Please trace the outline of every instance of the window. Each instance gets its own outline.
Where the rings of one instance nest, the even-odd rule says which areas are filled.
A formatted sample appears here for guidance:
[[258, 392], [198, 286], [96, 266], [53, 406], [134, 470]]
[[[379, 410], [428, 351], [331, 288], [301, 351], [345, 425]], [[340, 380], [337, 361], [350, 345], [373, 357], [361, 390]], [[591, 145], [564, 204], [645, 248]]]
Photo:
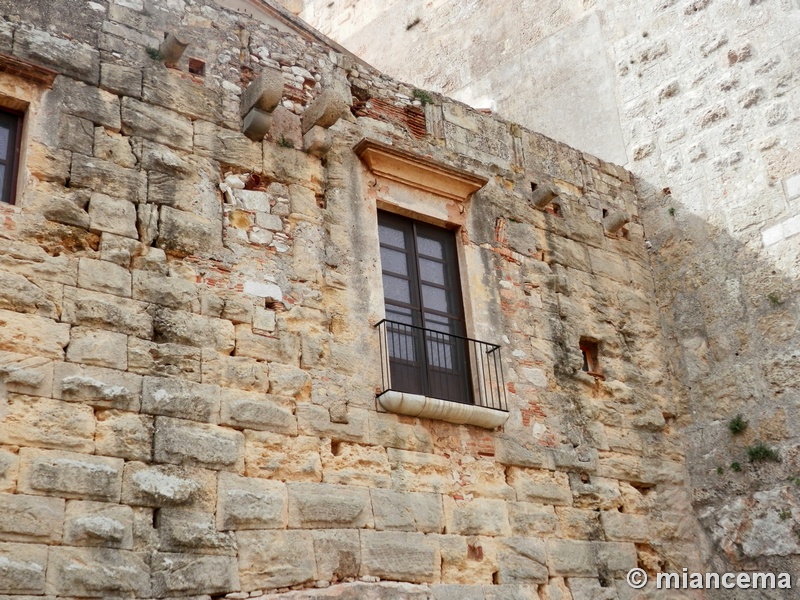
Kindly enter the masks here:
[[7, 111], [0, 111], [0, 201], [13, 204], [16, 185], [20, 138], [21, 122], [21, 114]]
[[469, 367], [469, 341], [465, 336], [464, 314], [460, 286], [454, 232], [388, 213], [379, 212], [379, 238], [386, 316], [386, 328], [390, 368], [393, 388], [399, 391], [464, 403], [473, 403]]
[[599, 345], [596, 341], [583, 338], [580, 341], [580, 347], [583, 357], [583, 361], [582, 370], [593, 376], [602, 377], [602, 374], [599, 362]]

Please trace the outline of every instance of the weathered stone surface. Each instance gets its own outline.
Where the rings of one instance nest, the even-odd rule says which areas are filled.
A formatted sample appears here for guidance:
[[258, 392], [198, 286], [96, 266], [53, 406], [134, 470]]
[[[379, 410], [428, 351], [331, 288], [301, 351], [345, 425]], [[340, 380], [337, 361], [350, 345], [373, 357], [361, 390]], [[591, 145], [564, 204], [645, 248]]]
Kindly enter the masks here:
[[[248, 391], [267, 392], [271, 389], [269, 377], [270, 367], [268, 363], [245, 357], [219, 355], [216, 351], [205, 349], [202, 355], [202, 377], [203, 383], [214, 383], [224, 387], [242, 389]], [[307, 379], [307, 374], [303, 372]]]
[[152, 317], [146, 312], [147, 305], [136, 301], [107, 294], [68, 287], [64, 291], [64, 304], [62, 316], [62, 320], [75, 325], [80, 325], [119, 332], [143, 338], [151, 338], [153, 331]]
[[142, 88], [142, 101], [165, 107], [194, 119], [202, 119], [208, 121], [215, 121], [219, 119], [221, 94], [219, 90], [211, 89], [202, 84], [194, 82], [172, 74], [169, 70], [160, 66], [144, 69]]
[[64, 99], [63, 108], [64, 112], [93, 122], [114, 131], [119, 131], [121, 127], [119, 97], [92, 86], [63, 77], [58, 77], [53, 88], [54, 92], [62, 93]]
[[33, 141], [28, 148], [26, 163], [26, 167], [30, 171], [31, 175], [40, 181], [53, 182], [56, 184], [65, 185], [67, 180], [70, 176], [70, 162], [71, 154], [64, 150], [55, 149]]
[[559, 506], [568, 506], [572, 504], [572, 494], [570, 490], [568, 476], [564, 473], [510, 467], [508, 479], [509, 483], [516, 491], [518, 500], [528, 502], [537, 502]]
[[150, 414], [175, 417], [213, 423], [217, 423], [219, 419], [220, 398], [222, 389], [215, 386], [194, 383], [175, 378], [145, 377], [143, 382], [142, 411]]
[[312, 101], [303, 114], [302, 125], [302, 131], [305, 135], [312, 127], [316, 126], [327, 128], [331, 126], [348, 110], [349, 102], [338, 90], [333, 89], [329, 89], [324, 91]]
[[90, 407], [55, 400], [11, 394], [8, 402], [7, 413], [0, 423], [0, 443], [37, 447], [70, 450], [91, 453], [95, 450], [94, 440], [95, 424], [94, 413]]
[[215, 511], [216, 501], [216, 472], [189, 466], [165, 465], [156, 465], [150, 466], [144, 463], [128, 462], [125, 467], [122, 491], [122, 502], [133, 506], [168, 507], [179, 507], [211, 512]]
[[612, 541], [624, 541], [646, 543], [653, 538], [650, 521], [646, 516], [625, 514], [617, 511], [602, 511], [600, 514], [600, 519], [607, 540]]
[[[329, 409], [315, 404], [305, 403], [298, 403], [296, 410], [299, 431], [304, 434], [328, 438], [338, 441], [360, 442], [369, 439], [368, 420], [369, 413], [364, 409], [347, 408], [347, 423], [333, 422]], [[349, 462], [346, 455], [339, 463]], [[383, 469], [379, 468], [378, 474], [383, 475]], [[376, 456], [379, 463], [384, 461]], [[349, 448], [348, 444], [339, 448]]]
[[121, 550], [60, 547], [51, 550], [47, 576], [47, 592], [56, 595], [72, 595], [86, 597], [106, 597], [115, 595], [134, 596], [145, 596], [150, 594], [150, 579], [145, 555]]
[[240, 106], [240, 114], [243, 116], [250, 112], [253, 108], [270, 113], [279, 103], [283, 94], [284, 81], [282, 73], [276, 69], [268, 68], [264, 68], [259, 74], [247, 87], [242, 94]]
[[48, 299], [44, 290], [21, 275], [10, 273], [0, 273], [0, 308], [22, 313], [34, 313], [46, 318], [57, 319], [58, 315], [54, 303]]
[[229, 390], [225, 392], [221, 400], [220, 415], [220, 424], [233, 427], [267, 431], [292, 435], [297, 435], [297, 423], [293, 413], [294, 403], [292, 399], [265, 394]]
[[290, 437], [267, 432], [246, 431], [246, 447], [245, 451], [246, 473], [248, 477], [260, 477], [288, 481], [303, 481], [318, 482], [322, 480], [322, 466], [320, 456], [320, 440], [315, 437], [304, 436]]
[[157, 417], [154, 441], [154, 457], [157, 462], [177, 464], [191, 464], [212, 469], [242, 472], [244, 468], [244, 435], [239, 432], [213, 425], [165, 417]]
[[389, 462], [392, 468], [393, 487], [398, 490], [443, 493], [449, 491], [453, 484], [450, 461], [441, 456], [417, 452], [413, 452], [388, 448], [387, 453]]
[[148, 104], [129, 97], [124, 97], [121, 102], [122, 132], [128, 135], [136, 135], [172, 148], [188, 151], [192, 150], [193, 127], [191, 122], [188, 118], [159, 107], [154, 107]]
[[114, 198], [103, 193], [93, 193], [90, 200], [88, 211], [90, 220], [89, 229], [96, 231], [107, 232], [134, 239], [138, 239], [138, 231], [136, 225], [136, 209], [134, 204], [128, 200]]
[[127, 370], [127, 350], [128, 338], [125, 334], [79, 327], [74, 327], [71, 332], [71, 339], [67, 351], [67, 361], [122, 370]]
[[142, 380], [140, 376], [105, 368], [66, 363], [60, 363], [55, 366], [54, 373], [54, 384], [53, 393], [56, 398], [71, 402], [82, 402], [97, 408], [111, 408], [123, 410], [138, 411], [142, 392]]
[[197, 311], [199, 304], [197, 286], [191, 282], [179, 277], [167, 277], [148, 271], [134, 270], [132, 274], [132, 287], [134, 299], [161, 305], [172, 309], [181, 310]]
[[0, 497], [0, 540], [32, 543], [60, 543], [64, 518], [65, 503], [63, 499], [2, 493]]
[[303, 483], [289, 483], [288, 487], [289, 503], [289, 528], [303, 529], [361, 528], [373, 526], [372, 508], [369, 490], [329, 484]]
[[170, 552], [189, 552], [201, 554], [220, 554], [236, 556], [236, 545], [232, 534], [217, 531], [212, 513], [205, 513], [173, 508], [164, 508], [159, 510], [156, 525], [159, 536], [159, 550]]
[[106, 456], [113, 456], [131, 460], [149, 461], [152, 454], [152, 443], [154, 427], [153, 422], [153, 417], [127, 412], [114, 410], [96, 411], [95, 447], [97, 453]]
[[498, 552], [498, 583], [502, 584], [517, 583], [544, 583], [548, 582], [547, 554], [545, 545], [543, 541], [531, 538], [508, 538], [503, 540], [502, 547]]
[[554, 468], [552, 456], [547, 449], [533, 446], [531, 447], [525, 445], [513, 436], [498, 436], [496, 443], [496, 459], [503, 464], [525, 467], [544, 468]]
[[424, 453], [432, 452], [432, 443], [429, 432], [419, 424], [409, 425], [400, 421], [395, 414], [369, 412], [369, 424], [370, 438], [372, 442], [385, 447]]
[[342, 580], [348, 577], [358, 577], [361, 561], [361, 549], [359, 531], [353, 530], [331, 529], [333, 530], [316, 530], [312, 531], [315, 559], [318, 579], [327, 581], [336, 580]]
[[198, 348], [179, 344], [165, 343], [156, 343], [129, 336], [127, 350], [128, 371], [148, 375], [177, 377], [196, 382], [201, 381], [201, 363], [202, 351]]
[[159, 552], [152, 555], [150, 563], [152, 586], [152, 594], [157, 597], [170, 597], [190, 595], [217, 594], [225, 594], [240, 589], [239, 578], [235, 557], [222, 556], [164, 553]]
[[283, 182], [303, 185], [310, 188], [316, 193], [321, 193], [325, 177], [319, 159], [297, 150], [273, 144], [264, 144], [264, 161], [263, 172], [267, 176]]
[[161, 206], [160, 213], [157, 242], [159, 247], [169, 253], [179, 256], [185, 256], [218, 248], [221, 244], [221, 223], [216, 223], [205, 217], [174, 209], [167, 206]]
[[211, 347], [224, 354], [228, 354], [234, 350], [234, 327], [230, 321], [206, 317], [183, 311], [175, 311], [164, 308], [158, 308], [152, 311], [153, 317], [154, 330], [158, 341], [192, 346]]
[[444, 523], [442, 498], [439, 494], [404, 492], [391, 490], [373, 489], [370, 490], [376, 530], [420, 532], [425, 533], [441, 533]]
[[240, 531], [235, 533], [239, 548], [239, 570], [243, 589], [257, 589], [287, 587], [316, 580], [316, 569], [312, 533], [304, 531]]
[[76, 41], [64, 39], [39, 30], [18, 28], [14, 40], [14, 55], [25, 58], [69, 76], [86, 82], [90, 84], [97, 84], [99, 80], [99, 52], [86, 44]]
[[18, 352], [29, 355], [64, 360], [64, 349], [69, 342], [69, 323], [60, 323], [34, 315], [22, 314], [6, 310], [0, 308], [0, 351]]
[[391, 486], [391, 471], [386, 452], [383, 448], [342, 442], [332, 444], [333, 453], [323, 453], [323, 480], [327, 483], [333, 483], [381, 488], [387, 488]]
[[106, 261], [81, 258], [79, 262], [78, 281], [79, 287], [99, 292], [127, 297], [131, 297], [131, 275], [127, 269]]
[[447, 532], [460, 535], [490, 535], [495, 536], [510, 535], [510, 529], [506, 504], [503, 500], [495, 499], [475, 499], [468, 501], [455, 500], [446, 495], [443, 499], [444, 512]]
[[139, 98], [142, 90], [142, 73], [140, 69], [134, 68], [108, 63], [103, 63], [100, 67], [100, 86], [114, 93]]
[[387, 579], [420, 583], [435, 581], [439, 570], [439, 553], [437, 547], [422, 534], [411, 533], [362, 531], [361, 536], [361, 546], [362, 558], [361, 575], [371, 575]]
[[82, 499], [116, 502], [120, 499], [123, 463], [122, 459], [101, 457], [64, 451], [40, 450], [29, 448], [21, 448], [20, 455], [19, 491], [23, 493]]
[[48, 547], [43, 545], [8, 543], [0, 543], [0, 572], [3, 576], [0, 580], [0, 593], [6, 593], [14, 595], [21, 594], [32, 594], [39, 595], [44, 593], [46, 581], [45, 577], [48, 560]]
[[0, 448], [0, 492], [4, 492], [13, 493], [16, 489], [19, 459], [17, 454]]
[[64, 523], [64, 542], [69, 545], [78, 546], [99, 546], [111, 548], [133, 549], [133, 510], [128, 506], [105, 503], [76, 501], [69, 501], [67, 505]]
[[288, 522], [288, 499], [286, 485], [282, 483], [263, 479], [247, 478], [228, 473], [220, 472], [218, 484], [217, 527], [221, 530], [270, 529], [284, 529]]
[[0, 373], [4, 378], [7, 391], [28, 395], [49, 397], [53, 396], [53, 361], [26, 355], [0, 351]]
[[260, 144], [249, 139], [242, 133], [219, 127], [205, 121], [197, 120], [194, 124], [194, 139], [195, 151], [202, 156], [207, 156], [224, 164], [238, 167], [253, 171], [262, 171], [262, 148]]
[[112, 162], [96, 158], [73, 154], [70, 175], [71, 186], [87, 188], [99, 192], [98, 203], [104, 205], [95, 211], [99, 231], [107, 223], [112, 222], [116, 215], [125, 219], [117, 225], [113, 233], [135, 237], [130, 234], [130, 207], [113, 204], [107, 197], [111, 197], [132, 202], [143, 200], [146, 196], [146, 179], [144, 174], [136, 170], [123, 168]]
[[547, 537], [554, 535], [557, 525], [555, 512], [552, 506], [543, 506], [537, 503], [521, 502], [508, 502], [509, 520], [512, 534], [516, 536]]

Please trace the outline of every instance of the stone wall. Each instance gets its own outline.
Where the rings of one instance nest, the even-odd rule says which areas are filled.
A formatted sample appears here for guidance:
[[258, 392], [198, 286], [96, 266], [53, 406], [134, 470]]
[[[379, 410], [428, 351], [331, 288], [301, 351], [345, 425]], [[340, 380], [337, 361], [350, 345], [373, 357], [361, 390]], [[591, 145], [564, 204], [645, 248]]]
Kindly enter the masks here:
[[[651, 572], [701, 566], [702, 554], [689, 498], [685, 461], [635, 187], [628, 171], [438, 95], [414, 100], [414, 91], [312, 40], [205, 1], [98, 0], [76, 8], [1, 0], [0, 51], [57, 72], [52, 86], [0, 71], [0, 99], [12, 98], [26, 106], [21, 194], [15, 206], [0, 205], [0, 591], [13, 596], [155, 598], [220, 595], [301, 598], [569, 599], [643, 597], [626, 586], [623, 575], [637, 564]], [[383, 315], [375, 206], [408, 213], [409, 190], [374, 177], [351, 149], [365, 137], [489, 180], [468, 202], [443, 205], [435, 198], [413, 200], [445, 210], [440, 220], [457, 226], [469, 334], [501, 345], [510, 419], [497, 431], [379, 412], [374, 395], [381, 385], [379, 342], [374, 325]], [[270, 69], [282, 73], [283, 96], [263, 142], [242, 135], [241, 94], [254, 77]], [[190, 41], [182, 61], [167, 69], [156, 52], [166, 33], [177, 31]], [[582, 372], [581, 337], [599, 343], [603, 378]], [[342, 93], [350, 106], [330, 120], [321, 118], [322, 92]], [[533, 206], [532, 184], [559, 194], [546, 209]], [[206, 62], [203, 76], [187, 72], [189, 57]], [[609, 217], [628, 224], [610, 234]]]

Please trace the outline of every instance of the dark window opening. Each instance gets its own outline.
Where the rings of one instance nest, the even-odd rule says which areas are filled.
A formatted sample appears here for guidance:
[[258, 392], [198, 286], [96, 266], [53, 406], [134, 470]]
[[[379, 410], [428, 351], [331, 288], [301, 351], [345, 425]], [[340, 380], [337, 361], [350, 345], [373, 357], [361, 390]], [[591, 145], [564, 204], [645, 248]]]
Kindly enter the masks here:
[[535, 182], [531, 182], [530, 185], [532, 193], [533, 192], [535, 192], [538, 187], [538, 186]]
[[188, 63], [188, 70], [191, 74], [199, 76], [205, 76], [205, 69], [206, 65], [204, 61], [194, 58], [189, 58]]
[[14, 204], [17, 179], [18, 163], [20, 151], [20, 139], [22, 115], [14, 112], [0, 110], [0, 201], [5, 203]]
[[602, 376], [599, 360], [599, 344], [595, 341], [583, 338], [580, 341], [580, 348], [583, 358], [582, 370], [593, 376]]
[[602, 218], [605, 219], [608, 215], [608, 210], [604, 208], [602, 210]]

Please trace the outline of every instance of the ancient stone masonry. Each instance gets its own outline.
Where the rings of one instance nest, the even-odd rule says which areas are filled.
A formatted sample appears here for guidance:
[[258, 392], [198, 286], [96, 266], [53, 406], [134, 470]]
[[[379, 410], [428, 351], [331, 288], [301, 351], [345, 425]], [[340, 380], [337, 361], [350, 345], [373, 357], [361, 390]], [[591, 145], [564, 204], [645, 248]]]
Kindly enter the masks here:
[[[625, 573], [637, 565], [649, 571], [702, 567], [681, 442], [674, 427], [674, 406], [635, 187], [628, 171], [438, 95], [421, 95], [344, 54], [275, 10], [249, 4], [251, 16], [206, 0], [101, 0], [77, 4], [1, 0], [0, 51], [26, 68], [0, 70], [0, 107], [24, 111], [16, 204], [0, 204], [0, 597], [135, 598], [210, 597], [538, 600], [645, 597], [625, 585]], [[376, 209], [455, 230], [468, 335], [501, 346], [508, 420], [496, 430], [388, 413], [375, 401], [383, 383], [380, 338], [375, 326], [385, 315]], [[470, 195], [413, 181], [420, 174], [466, 180], [480, 189]], [[402, 178], [356, 153], [365, 143], [407, 166]], [[164, 65], [164, 38], [170, 34], [189, 43], [174, 65]], [[278, 77], [283, 86], [277, 105], [264, 99]], [[594, 353], [585, 371], [581, 346]]]

